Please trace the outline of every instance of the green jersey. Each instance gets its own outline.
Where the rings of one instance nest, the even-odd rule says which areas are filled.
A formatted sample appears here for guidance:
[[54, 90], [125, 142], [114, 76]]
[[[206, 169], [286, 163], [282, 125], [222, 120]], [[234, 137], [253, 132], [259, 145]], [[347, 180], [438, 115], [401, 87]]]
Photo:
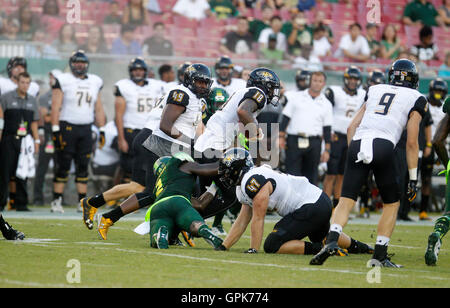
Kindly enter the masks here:
[[176, 158], [172, 157], [168, 162], [157, 179], [153, 193], [155, 199], [155, 203], [163, 198], [171, 196], [180, 195], [190, 200], [195, 187], [196, 176], [182, 172], [179, 168], [183, 161]]

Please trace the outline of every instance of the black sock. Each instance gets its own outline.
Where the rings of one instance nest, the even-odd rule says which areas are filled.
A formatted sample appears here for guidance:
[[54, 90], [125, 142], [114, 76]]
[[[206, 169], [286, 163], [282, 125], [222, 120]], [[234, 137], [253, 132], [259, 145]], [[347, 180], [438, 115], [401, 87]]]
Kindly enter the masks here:
[[9, 199], [13, 201], [14, 202], [16, 198], [16, 193], [10, 192], [9, 195]]
[[118, 207], [103, 215], [103, 217], [111, 219], [112, 222], [114, 223], [120, 219], [120, 218], [124, 216], [124, 215], [120, 207]]
[[341, 234], [335, 231], [330, 231], [327, 236], [326, 244], [329, 244], [331, 242], [337, 242], [339, 238], [340, 235]]
[[339, 202], [339, 200], [340, 199], [336, 198], [334, 199], [333, 200], [333, 208], [336, 208]]
[[367, 253], [367, 252], [369, 249], [368, 245], [352, 238], [351, 239], [351, 243], [349, 247], [347, 249], [349, 253], [356, 254]]
[[103, 194], [99, 194], [93, 197], [89, 198], [88, 203], [93, 207], [98, 208], [106, 204], [106, 201], [104, 199]]
[[79, 201], [84, 198], [86, 197], [86, 193], [78, 193], [78, 199]]
[[423, 195], [422, 193], [421, 203], [420, 212], [424, 212], [424, 211], [426, 212], [428, 208], [429, 196], [430, 195]]
[[376, 259], [380, 261], [384, 260], [387, 256], [387, 252], [388, 246], [386, 245], [375, 245], [375, 251], [374, 249], [373, 259]]
[[323, 246], [321, 242], [312, 243], [310, 242], [305, 242], [304, 256], [305, 255], [314, 255], [318, 253], [322, 248]]
[[55, 200], [61, 198], [62, 198], [62, 193], [55, 193], [54, 191], [53, 196], [54, 196], [53, 199]]

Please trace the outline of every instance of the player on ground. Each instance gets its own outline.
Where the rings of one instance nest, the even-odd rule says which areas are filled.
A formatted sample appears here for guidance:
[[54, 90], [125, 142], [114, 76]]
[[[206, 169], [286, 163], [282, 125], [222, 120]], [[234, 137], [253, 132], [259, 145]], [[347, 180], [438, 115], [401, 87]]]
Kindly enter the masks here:
[[425, 263], [428, 265], [436, 265], [443, 238], [447, 233], [450, 228], [450, 183], [449, 179], [450, 171], [449, 156], [446, 147], [446, 141], [450, 131], [450, 96], [444, 101], [443, 110], [446, 114], [445, 116], [439, 124], [433, 139], [433, 145], [438, 157], [446, 168], [446, 179], [445, 202], [445, 207], [444, 214], [436, 220], [433, 232], [429, 235], [427, 249], [425, 255]]
[[346, 69], [343, 76], [344, 86], [331, 86], [325, 90], [325, 94], [328, 99], [333, 105], [333, 133], [331, 145], [330, 159], [327, 164], [327, 172], [324, 181], [324, 192], [331, 198], [333, 195], [333, 208], [338, 204], [342, 185], [345, 163], [348, 148], [347, 143], [347, 129], [353, 118], [364, 102], [366, 92], [360, 88], [362, 77], [360, 70], [356, 66], [351, 66]]
[[100, 146], [104, 145], [104, 133], [103, 128], [106, 123], [106, 119], [101, 99], [102, 79], [96, 75], [88, 73], [89, 60], [84, 51], [79, 50], [73, 53], [69, 60], [71, 72], [58, 75], [52, 88], [52, 100], [51, 117], [53, 137], [56, 151], [56, 168], [54, 180], [54, 196], [51, 206], [51, 212], [64, 212], [62, 205], [62, 197], [70, 168], [72, 159], [75, 161], [76, 173], [75, 179], [79, 200], [83, 199], [87, 194], [88, 168], [92, 150], [92, 139], [91, 126], [95, 119], [101, 135]]
[[231, 59], [227, 56], [221, 56], [217, 61], [215, 65], [215, 71], [216, 77], [213, 82], [212, 87], [213, 88], [217, 87], [222, 88], [228, 92], [231, 96], [235, 92], [246, 87], [246, 82], [242, 79], [236, 78], [232, 78], [233, 72], [233, 68], [234, 66]]
[[[268, 166], [254, 167], [252, 160], [247, 151], [240, 148], [232, 148], [225, 153], [219, 167], [220, 180], [231, 186], [236, 186], [236, 193], [239, 200], [243, 205], [238, 217], [223, 243], [224, 248], [229, 249], [238, 241], [251, 221], [251, 246], [246, 253], [255, 253], [259, 251], [262, 241], [264, 226], [264, 220], [267, 210], [275, 210], [283, 217], [275, 226], [273, 231], [266, 239], [264, 243], [264, 252], [269, 253], [300, 254], [315, 254], [323, 247], [322, 243], [328, 231], [332, 208], [330, 199], [317, 187], [309, 183], [306, 177], [293, 176], [274, 171]], [[350, 238], [342, 233], [339, 239], [339, 246], [346, 249], [351, 253], [370, 253], [374, 250], [365, 244]], [[303, 241], [308, 236], [311, 242]]]
[[394, 229], [399, 205], [399, 187], [395, 170], [394, 147], [398, 142], [405, 127], [407, 131], [407, 161], [410, 177], [408, 185], [408, 196], [410, 201], [414, 200], [417, 191], [418, 139], [420, 121], [428, 108], [426, 98], [417, 91], [419, 76], [415, 65], [412, 61], [401, 59], [393, 63], [388, 73], [389, 85], [378, 85], [370, 87], [366, 97], [365, 103], [357, 114], [347, 130], [349, 145], [341, 197], [333, 215], [332, 222], [327, 238], [326, 244], [321, 251], [312, 258], [310, 265], [322, 265], [328, 257], [334, 255], [338, 247], [338, 240], [343, 228], [347, 223], [349, 215], [356, 201], [358, 194], [370, 171], [374, 172], [376, 183], [383, 201], [383, 211], [378, 224], [377, 238], [374, 252], [371, 263], [385, 267], [401, 267], [391, 262], [387, 254], [389, 241]]

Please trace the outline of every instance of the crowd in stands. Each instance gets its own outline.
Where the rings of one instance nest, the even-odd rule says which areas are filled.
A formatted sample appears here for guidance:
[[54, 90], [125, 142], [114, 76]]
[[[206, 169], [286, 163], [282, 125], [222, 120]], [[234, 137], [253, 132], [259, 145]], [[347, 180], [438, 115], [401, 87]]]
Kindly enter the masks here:
[[[438, 75], [449, 76], [450, 28], [450, 0], [381, 0], [377, 1], [355, 0], [88, 0], [80, 1], [80, 23], [67, 23], [67, 16], [71, 9], [64, 0], [0, 0], [0, 44], [19, 41], [38, 42], [42, 44], [30, 44], [25, 50], [25, 57], [57, 57], [58, 53], [68, 53], [80, 47], [91, 54], [197, 57], [215, 57], [225, 53], [234, 59], [265, 59], [269, 66], [277, 67], [281, 63], [289, 63], [290, 67], [316, 69], [323, 69], [323, 62], [362, 62], [388, 64], [401, 56], [416, 59], [420, 63], [419, 67], [440, 67]], [[378, 12], [378, 20], [369, 18], [373, 12]], [[370, 7], [370, 3], [379, 3], [379, 7]]]

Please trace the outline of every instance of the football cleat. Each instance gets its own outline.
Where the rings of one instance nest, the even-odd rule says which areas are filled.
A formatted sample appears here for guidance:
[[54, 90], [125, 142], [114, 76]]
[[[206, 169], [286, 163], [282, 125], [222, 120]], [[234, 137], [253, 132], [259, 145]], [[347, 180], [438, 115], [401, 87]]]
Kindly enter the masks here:
[[199, 231], [199, 235], [204, 238], [206, 242], [213, 246], [215, 250], [220, 250], [221, 246], [222, 246], [223, 240], [214, 234], [211, 229], [205, 228], [203, 228], [203, 229]]
[[310, 264], [311, 265], [321, 265], [331, 256], [336, 255], [339, 249], [338, 245], [336, 241], [334, 241], [327, 244], [311, 259]]
[[419, 220], [424, 221], [428, 221], [432, 220], [428, 215], [426, 211], [423, 211], [419, 213]]
[[86, 226], [89, 230], [92, 230], [93, 228], [94, 215], [96, 214], [97, 210], [97, 208], [90, 206], [87, 198], [82, 198], [80, 201], [80, 206], [82, 210], [83, 216], [83, 221]]
[[64, 213], [64, 210], [62, 206], [62, 198], [60, 198], [53, 200], [51, 203], [51, 212], [55, 212]]
[[335, 256], [339, 256], [343, 257], [344, 256], [348, 256], [349, 254], [348, 255], [348, 251], [347, 249], [339, 248], [338, 248], [336, 252]]
[[5, 221], [5, 226], [6, 230], [1, 232], [6, 240], [23, 240], [25, 237], [24, 233], [21, 232], [14, 229], [6, 222]]
[[107, 234], [109, 227], [111, 227], [113, 224], [112, 220], [108, 218], [106, 218], [102, 215], [98, 223], [98, 233], [100, 237], [102, 240], [106, 240], [107, 238]]
[[161, 226], [156, 234], [153, 235], [154, 242], [155, 242], [158, 249], [167, 249], [169, 248], [168, 235], [168, 230], [166, 226]]
[[226, 236], [227, 234], [228, 233], [224, 230], [222, 225], [216, 225], [218, 226], [213, 226], [211, 229], [211, 231], [215, 234], [213, 235], [220, 236]]
[[427, 249], [425, 255], [425, 263], [430, 266], [435, 266], [437, 262], [440, 249], [441, 245], [441, 240], [438, 233], [434, 232], [433, 231], [428, 238], [428, 244]]
[[181, 233], [185, 242], [191, 247], [195, 247], [195, 243], [192, 236], [191, 235], [191, 234], [185, 231], [181, 231]]
[[386, 256], [383, 260], [373, 259], [372, 258], [369, 262], [369, 265], [372, 267], [381, 266], [379, 267], [397, 268], [403, 268], [403, 266], [398, 264], [393, 263], [390, 258], [394, 255], [390, 255], [392, 256]]

